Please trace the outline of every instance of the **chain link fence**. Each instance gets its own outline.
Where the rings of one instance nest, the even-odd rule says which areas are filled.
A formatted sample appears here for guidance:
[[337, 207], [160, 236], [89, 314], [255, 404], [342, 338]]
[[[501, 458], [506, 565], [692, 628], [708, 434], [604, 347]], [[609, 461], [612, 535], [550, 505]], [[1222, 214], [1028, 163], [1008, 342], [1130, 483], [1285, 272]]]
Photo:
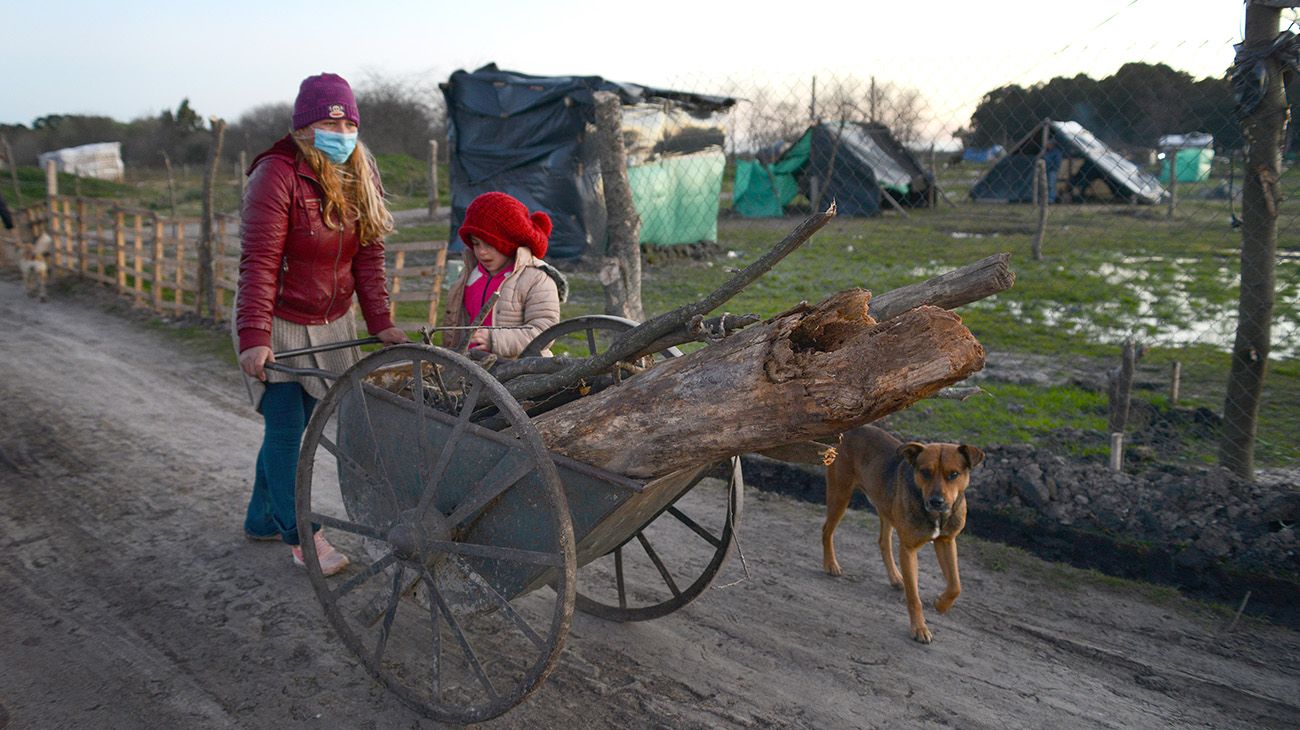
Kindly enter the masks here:
[[[1229, 76], [1239, 29], [1225, 28], [1221, 45], [1153, 40], [1149, 48], [1090, 48], [1084, 36], [1041, 61], [1009, 58], [1003, 76], [956, 62], [938, 78], [919, 77], [904, 59], [863, 57], [857, 71], [837, 69], [781, 77], [743, 78], [703, 73], [666, 79], [663, 88], [625, 92], [624, 136], [644, 247], [651, 254], [702, 244], [730, 250], [768, 220], [774, 233], [834, 201], [840, 216], [817, 246], [840, 246], [826, 268], [825, 293], [841, 287], [845, 269], [864, 287], [882, 291], [970, 263], [994, 251], [1011, 251], [1018, 279], [1013, 290], [965, 308], [962, 314], [990, 351], [990, 365], [1023, 371], [1003, 376], [1034, 383], [1043, 370], [1055, 374], [1040, 382], [1106, 382], [1120, 371], [1126, 342], [1139, 359], [1134, 387], [1150, 391], [1144, 400], [1170, 406], [1173, 439], [1198, 437], [1190, 458], [1212, 463], [1224, 412], [1238, 405], [1224, 400], [1239, 310], [1246, 145]], [[1295, 208], [1285, 203], [1300, 186], [1288, 127], [1282, 168], [1276, 252], [1270, 362], [1257, 435], [1263, 465], [1293, 466], [1300, 457], [1296, 360], [1300, 353], [1300, 243]], [[589, 161], [586, 129], [572, 131], [570, 160], [526, 149], [543, 183], [520, 173], [468, 175], [452, 154], [452, 186], [506, 189], [538, 208], [556, 210], [543, 189], [559, 175], [570, 192], [598, 189]], [[551, 248], [567, 254], [602, 251], [605, 224], [577, 202], [568, 212], [577, 240]], [[500, 109], [457, 111], [457, 99], [448, 93], [452, 150], [465, 156], [468, 131]], [[1222, 59], [1222, 73], [1198, 77], [1171, 64], [1190, 55]], [[553, 80], [534, 79], [533, 94], [550, 94]], [[1108, 70], [1097, 72], [1096, 57], [1116, 58]], [[1044, 68], [1060, 70], [1044, 82]]]

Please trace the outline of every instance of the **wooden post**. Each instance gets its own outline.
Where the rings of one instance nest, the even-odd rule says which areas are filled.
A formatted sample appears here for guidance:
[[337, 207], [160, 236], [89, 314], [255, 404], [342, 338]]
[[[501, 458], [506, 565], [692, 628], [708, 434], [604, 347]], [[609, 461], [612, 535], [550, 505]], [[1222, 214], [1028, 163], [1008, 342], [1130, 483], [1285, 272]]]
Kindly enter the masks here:
[[932, 210], [937, 204], [937, 198], [936, 194], [937, 182], [937, 170], [935, 144], [932, 141], [929, 151], [929, 165], [930, 179], [927, 191], [927, 204]]
[[194, 309], [195, 313], [201, 316], [206, 305], [208, 316], [215, 319], [216, 315], [216, 290], [213, 263], [213, 239], [215, 208], [213, 200], [226, 124], [225, 120], [214, 116], [210, 118], [212, 140], [210, 144], [209, 157], [203, 185], [202, 214], [200, 233], [198, 244], [198, 262]]
[[155, 212], [152, 216], [153, 240], [153, 268], [152, 299], [153, 309], [157, 312], [162, 312], [162, 298], [164, 278], [164, 265], [165, 257], [164, 246], [165, 228], [161, 217]]
[[176, 225], [177, 234], [175, 244], [175, 254], [176, 270], [174, 280], [175, 284], [173, 300], [173, 311], [178, 314], [182, 312], [184, 297], [185, 271], [185, 250], [186, 246], [185, 231], [185, 224], [178, 221]]
[[430, 140], [429, 175], [430, 182], [429, 215], [430, 219], [435, 218], [437, 211], [439, 201], [438, 196], [438, 144], [437, 140]]
[[1166, 150], [1166, 158], [1169, 163], [1169, 172], [1170, 170], [1168, 189], [1167, 218], [1172, 220], [1175, 216], [1177, 201], [1177, 160], [1178, 148], [1171, 148]]
[[78, 197], [76, 201], [75, 226], [75, 234], [77, 243], [78, 263], [78, 271], [84, 277], [88, 271], [88, 246], [86, 238], [85, 221], [85, 210], [86, 206], [84, 198]]
[[144, 303], [143, 292], [144, 257], [143, 246], [143, 222], [141, 214], [135, 212], [133, 216], [134, 250], [134, 265], [133, 263], [135, 304], [141, 307]]
[[96, 267], [97, 279], [102, 283], [106, 283], [106, 273], [104, 243], [105, 239], [103, 227], [103, 205], [96, 205], [94, 209], [97, 268]]
[[1042, 244], [1046, 228], [1050, 195], [1048, 188], [1048, 179], [1045, 159], [1040, 157], [1035, 163], [1034, 194], [1037, 206], [1038, 219], [1036, 231], [1031, 243], [1032, 255], [1034, 260], [1038, 261], [1042, 260]]
[[1132, 383], [1137, 361], [1141, 355], [1141, 349], [1130, 337], [1123, 344], [1121, 365], [1109, 373], [1109, 401], [1110, 405], [1109, 430], [1112, 434], [1125, 432], [1127, 425], [1131, 402]]
[[[1252, 141], [1248, 148], [1242, 206], [1243, 232], [1240, 272], [1239, 314], [1223, 411], [1223, 438], [1219, 452], [1220, 464], [1244, 479], [1254, 480], [1254, 451], [1263, 386], [1271, 344], [1271, 326], [1275, 297], [1275, 267], [1280, 200], [1281, 152], [1288, 106], [1283, 83], [1283, 70], [1276, 55], [1263, 62], [1268, 72], [1262, 100], [1241, 123], [1244, 138]], [[1252, 2], [1246, 5], [1245, 41], [1240, 45], [1240, 54], [1266, 51], [1279, 33], [1280, 9]]]
[[47, 198], [55, 198], [58, 194], [58, 187], [57, 164], [54, 160], [47, 160], [45, 167], [47, 194]]
[[237, 176], [239, 181], [239, 185], [241, 208], [247, 185], [247, 151], [241, 150], [239, 154], [239, 168], [237, 172]]
[[1114, 471], [1121, 471], [1123, 464], [1123, 455], [1124, 433], [1120, 432], [1110, 433], [1110, 457], [1109, 462], [1110, 468]]
[[1181, 361], [1174, 361], [1171, 366], [1170, 399], [1171, 406], [1177, 406], [1180, 397], [1181, 377]]
[[595, 94], [595, 113], [599, 154], [608, 220], [608, 241], [599, 276], [605, 292], [605, 313], [628, 318], [638, 322], [644, 320], [641, 290], [640, 219], [634, 204], [626, 167], [626, 155], [622, 135], [622, 108], [620, 99], [615, 93], [602, 91]]
[[117, 210], [114, 215], [114, 235], [117, 285], [119, 293], [124, 293], [126, 289], [126, 268], [125, 251], [126, 247], [125, 230], [125, 215], [123, 211]]
[[436, 326], [440, 303], [440, 299], [446, 272], [446, 265], [447, 247], [444, 243], [435, 253], [435, 269], [431, 287], [430, 301], [427, 321], [430, 327]]
[[401, 290], [401, 277], [400, 273], [404, 267], [405, 263], [405, 250], [398, 250], [395, 255], [393, 269], [392, 281], [390, 288], [390, 316], [396, 323], [397, 317], [397, 309], [398, 305], [397, 296]]
[[171, 216], [175, 219], [178, 215], [177, 210], [174, 175], [170, 159], [166, 152], [162, 152], [165, 169], [167, 174], [168, 188]]

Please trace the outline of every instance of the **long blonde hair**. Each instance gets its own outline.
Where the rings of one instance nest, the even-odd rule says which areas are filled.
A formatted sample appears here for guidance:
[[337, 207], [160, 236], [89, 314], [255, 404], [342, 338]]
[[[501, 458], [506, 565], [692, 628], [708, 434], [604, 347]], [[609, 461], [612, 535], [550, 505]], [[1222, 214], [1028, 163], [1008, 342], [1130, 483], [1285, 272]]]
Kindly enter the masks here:
[[340, 229], [351, 223], [357, 223], [360, 242], [363, 246], [382, 238], [394, 230], [393, 218], [387, 207], [377, 183], [377, 168], [373, 157], [360, 141], [348, 159], [342, 165], [335, 165], [313, 146], [314, 132], [308, 127], [293, 131], [292, 136], [298, 148], [322, 185], [326, 200], [322, 216], [327, 226]]

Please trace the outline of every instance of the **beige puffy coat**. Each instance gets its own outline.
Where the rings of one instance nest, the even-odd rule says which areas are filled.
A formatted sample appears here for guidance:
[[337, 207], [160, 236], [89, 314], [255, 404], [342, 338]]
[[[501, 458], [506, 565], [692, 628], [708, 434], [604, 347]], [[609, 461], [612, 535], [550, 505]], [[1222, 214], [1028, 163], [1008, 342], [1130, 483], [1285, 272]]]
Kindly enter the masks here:
[[[543, 260], [535, 258], [527, 247], [520, 247], [516, 252], [514, 268], [499, 287], [500, 295], [491, 313], [493, 326], [519, 326], [519, 329], [494, 329], [489, 331], [488, 349], [498, 357], [518, 357], [527, 345], [544, 330], [559, 322], [562, 294], [560, 285], [564, 284], [563, 276]], [[466, 250], [463, 269], [452, 289], [443, 311], [441, 323], [450, 326], [464, 326], [471, 323], [463, 305], [465, 289], [473, 277], [479, 276], [478, 263], [471, 250]], [[443, 342], [447, 347], [456, 348], [471, 334], [468, 330], [449, 330], [444, 333]]]

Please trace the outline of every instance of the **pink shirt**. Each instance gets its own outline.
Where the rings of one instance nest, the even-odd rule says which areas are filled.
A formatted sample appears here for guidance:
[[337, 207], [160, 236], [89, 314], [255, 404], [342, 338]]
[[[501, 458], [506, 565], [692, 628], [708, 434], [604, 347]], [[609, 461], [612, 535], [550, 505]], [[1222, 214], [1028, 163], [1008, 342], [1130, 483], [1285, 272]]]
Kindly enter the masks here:
[[[490, 274], [481, 263], [476, 265], [475, 269], [466, 285], [464, 293], [464, 306], [469, 318], [469, 322], [473, 321], [483, 307], [497, 290], [509, 273], [515, 268], [513, 262], [504, 269], [495, 274]], [[492, 316], [490, 312], [482, 322], [482, 326], [488, 326], [492, 324]]]

